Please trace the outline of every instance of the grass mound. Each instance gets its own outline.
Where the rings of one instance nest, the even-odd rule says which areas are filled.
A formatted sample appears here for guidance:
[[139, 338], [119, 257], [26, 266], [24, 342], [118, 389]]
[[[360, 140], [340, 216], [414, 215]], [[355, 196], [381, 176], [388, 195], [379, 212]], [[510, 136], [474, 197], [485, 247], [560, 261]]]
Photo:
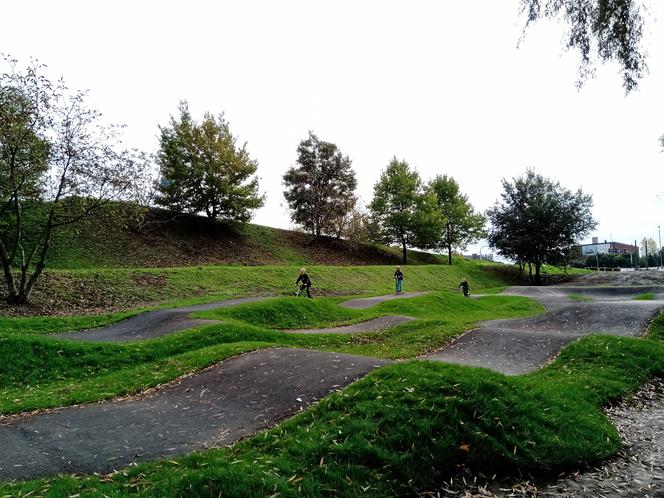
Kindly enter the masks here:
[[212, 311], [195, 313], [194, 317], [222, 320], [229, 318], [257, 326], [276, 329], [317, 328], [328, 326], [337, 326], [359, 321], [365, 316], [374, 316], [376, 313], [364, 313], [360, 311], [343, 308], [337, 305], [343, 299], [321, 299], [313, 300], [306, 298], [281, 298], [264, 302], [260, 302]]

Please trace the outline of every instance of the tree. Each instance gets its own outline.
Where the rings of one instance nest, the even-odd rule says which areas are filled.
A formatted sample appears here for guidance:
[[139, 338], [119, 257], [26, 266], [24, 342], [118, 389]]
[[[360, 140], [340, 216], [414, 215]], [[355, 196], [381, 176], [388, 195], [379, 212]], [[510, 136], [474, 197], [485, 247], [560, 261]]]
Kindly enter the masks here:
[[643, 28], [642, 12], [646, 11], [643, 0], [521, 0], [522, 14], [526, 15], [526, 28], [532, 23], [541, 19], [563, 20], [568, 26], [566, 45], [568, 49], [578, 50], [581, 56], [578, 85], [594, 74], [595, 58], [599, 58], [600, 62], [615, 61], [621, 66], [623, 74], [623, 85], [628, 93], [637, 87], [638, 81], [647, 70], [645, 53], [641, 45]]
[[439, 246], [448, 249], [448, 264], [452, 266], [452, 250], [454, 246], [463, 249], [469, 244], [478, 240], [486, 235], [485, 227], [485, 217], [480, 213], [476, 213], [465, 195], [461, 193], [457, 182], [451, 177], [438, 175], [429, 183], [428, 188], [436, 197], [436, 202], [444, 220], [444, 225]]
[[403, 263], [407, 263], [407, 246], [413, 246], [423, 248], [434, 247], [439, 238], [442, 227], [443, 221], [437, 206], [435, 194], [424, 190], [421, 180], [417, 171], [411, 169], [406, 161], [400, 161], [395, 157], [391, 161], [374, 187], [374, 197], [369, 206], [373, 217], [379, 225], [382, 240], [387, 243], [396, 243], [402, 246]]
[[[22, 70], [17, 69], [17, 61], [4, 57], [8, 70], [0, 75], [0, 254], [7, 291], [7, 302], [14, 304], [26, 304], [45, 267], [53, 234], [63, 226], [76, 223], [116, 199], [132, 200], [136, 192], [135, 186], [146, 170], [145, 155], [121, 147], [117, 127], [104, 125], [100, 119], [100, 113], [85, 106], [84, 92], [70, 92], [61, 80], [54, 84], [41, 74], [43, 66], [35, 62]], [[30, 211], [30, 223], [26, 223], [26, 214]]]
[[301, 141], [297, 150], [298, 154], [297, 165], [289, 168], [283, 177], [285, 188], [284, 195], [291, 211], [291, 220], [316, 237], [326, 234], [340, 236], [345, 217], [355, 206], [357, 199], [354, 193], [357, 183], [351, 160], [342, 154], [334, 143], [322, 141], [311, 130], [307, 139]]
[[346, 217], [346, 222], [341, 235], [356, 249], [362, 244], [368, 244], [380, 241], [379, 228], [374, 218], [366, 211], [357, 207], [350, 211]]
[[200, 125], [192, 119], [187, 102], [180, 102], [178, 118], [172, 116], [169, 126], [160, 127], [160, 148], [157, 158], [162, 178], [158, 186], [157, 203], [177, 212], [195, 213], [204, 212], [212, 219], [244, 223], [250, 220], [252, 211], [262, 206], [265, 198], [258, 193], [258, 180], [254, 176], [258, 163], [250, 158], [245, 144], [239, 147], [222, 113], [218, 118], [206, 112]]
[[652, 238], [643, 238], [640, 242], [640, 250], [642, 254], [648, 253], [649, 254], [654, 254], [658, 252], [658, 245], [656, 241]]
[[591, 214], [592, 196], [585, 194], [580, 190], [573, 192], [562, 187], [559, 183], [528, 170], [525, 175], [514, 179], [511, 183], [503, 178], [502, 202], [497, 202], [487, 213], [491, 226], [489, 237], [489, 244], [504, 256], [515, 259], [521, 263], [528, 264], [530, 269], [535, 268], [535, 284], [541, 284], [540, 272], [542, 264], [562, 265], [567, 263], [576, 240], [590, 232], [597, 225]]

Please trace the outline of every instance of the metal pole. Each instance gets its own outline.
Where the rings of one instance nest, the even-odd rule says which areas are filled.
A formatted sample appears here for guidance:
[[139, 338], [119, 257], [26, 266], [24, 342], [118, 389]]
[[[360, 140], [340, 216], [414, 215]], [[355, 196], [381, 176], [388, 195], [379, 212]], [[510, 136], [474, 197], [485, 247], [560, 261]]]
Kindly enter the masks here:
[[658, 225], [659, 244], [660, 262], [660, 270], [662, 267], [662, 255], [661, 236], [661, 232], [660, 225]]

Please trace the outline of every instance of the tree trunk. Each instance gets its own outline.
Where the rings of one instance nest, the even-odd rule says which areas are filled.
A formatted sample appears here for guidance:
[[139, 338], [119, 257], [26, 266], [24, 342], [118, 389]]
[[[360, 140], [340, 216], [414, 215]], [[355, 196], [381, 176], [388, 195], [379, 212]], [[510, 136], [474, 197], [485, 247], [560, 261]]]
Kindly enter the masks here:
[[402, 252], [403, 250], [402, 264], [404, 264], [404, 266], [407, 262], [407, 246], [406, 239], [404, 238], [402, 238]]
[[541, 275], [540, 277], [541, 262], [537, 261], [535, 263], [535, 285], [541, 285]]
[[41, 260], [37, 265], [35, 270], [28, 280], [26, 285], [21, 290], [18, 297], [18, 304], [24, 304], [28, 302], [35, 284], [42, 273], [45, 266]]
[[451, 232], [450, 225], [448, 222], [446, 231], [447, 233], [447, 238], [448, 258], [448, 265], [452, 266], [452, 251], [451, 236]]
[[8, 292], [7, 301], [9, 303], [15, 303], [18, 297], [18, 291], [12, 270], [11, 263], [5, 247], [3, 242], [0, 239], [0, 258], [2, 261], [3, 270]]

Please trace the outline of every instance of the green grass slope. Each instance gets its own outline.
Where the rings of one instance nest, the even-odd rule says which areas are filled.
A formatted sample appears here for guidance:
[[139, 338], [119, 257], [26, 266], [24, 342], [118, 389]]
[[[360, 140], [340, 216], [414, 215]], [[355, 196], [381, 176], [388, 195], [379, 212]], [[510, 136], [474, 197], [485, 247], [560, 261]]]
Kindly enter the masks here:
[[[0, 302], [0, 315], [49, 315], [100, 314], [179, 300], [211, 300], [234, 296], [273, 295], [291, 295], [296, 289], [295, 283], [299, 266], [200, 266], [173, 268], [48, 270], [35, 288], [31, 306], [10, 308]], [[403, 268], [405, 274], [404, 291], [456, 290], [461, 278], [467, 278], [473, 291], [505, 285], [511, 274], [501, 265], [459, 261], [456, 265], [409, 265]], [[308, 266], [306, 266], [313, 281], [313, 295], [318, 296], [365, 294], [383, 294], [393, 292], [393, 266]]]
[[[122, 204], [114, 204], [73, 225], [63, 227], [54, 234], [46, 266], [61, 269], [132, 267], [172, 267], [202, 265], [292, 265], [315, 264], [337, 265], [398, 264], [401, 260], [401, 249], [369, 244], [357, 245], [327, 237], [314, 241], [308, 234], [250, 224], [243, 227], [236, 227], [195, 215], [179, 215], [160, 209], [151, 210], [144, 227], [139, 230]], [[416, 251], [409, 251], [410, 264], [432, 264], [445, 262], [443, 257]], [[44, 207], [37, 205], [26, 209], [25, 231], [30, 235], [42, 215]]]

